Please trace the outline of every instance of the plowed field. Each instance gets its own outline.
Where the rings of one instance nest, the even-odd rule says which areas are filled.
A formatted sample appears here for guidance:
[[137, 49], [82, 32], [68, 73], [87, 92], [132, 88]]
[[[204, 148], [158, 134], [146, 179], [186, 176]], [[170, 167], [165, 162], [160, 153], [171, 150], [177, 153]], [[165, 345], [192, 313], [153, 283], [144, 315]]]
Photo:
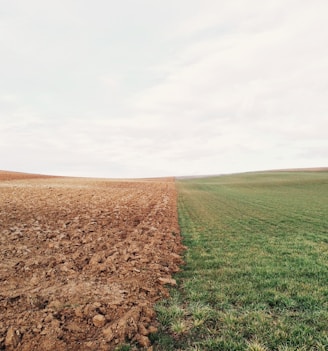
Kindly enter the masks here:
[[175, 284], [170, 274], [177, 272], [182, 261], [179, 255], [183, 249], [180, 240], [176, 208], [176, 192], [173, 179], [137, 181], [116, 181], [69, 178], [35, 178], [24, 179], [24, 175], [0, 172], [0, 350], [112, 350], [127, 339], [134, 341], [144, 348], [151, 346], [147, 335], [156, 330], [153, 306], [157, 300], [167, 295], [166, 284]]

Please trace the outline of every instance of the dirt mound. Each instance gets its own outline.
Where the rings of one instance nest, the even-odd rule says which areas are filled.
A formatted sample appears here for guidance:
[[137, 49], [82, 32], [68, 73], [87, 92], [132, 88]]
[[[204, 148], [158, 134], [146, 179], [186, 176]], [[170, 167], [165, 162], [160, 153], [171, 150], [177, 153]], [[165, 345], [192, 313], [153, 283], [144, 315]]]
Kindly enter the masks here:
[[126, 339], [137, 341], [143, 347], [149, 347], [148, 333], [155, 332], [153, 304], [162, 297], [168, 295], [164, 284], [174, 284], [170, 274], [177, 272], [182, 261], [179, 255], [183, 249], [180, 240], [176, 208], [176, 192], [173, 180], [157, 181], [109, 182], [111, 181], [65, 178], [50, 178], [0, 182], [0, 349], [11, 350], [111, 350]]

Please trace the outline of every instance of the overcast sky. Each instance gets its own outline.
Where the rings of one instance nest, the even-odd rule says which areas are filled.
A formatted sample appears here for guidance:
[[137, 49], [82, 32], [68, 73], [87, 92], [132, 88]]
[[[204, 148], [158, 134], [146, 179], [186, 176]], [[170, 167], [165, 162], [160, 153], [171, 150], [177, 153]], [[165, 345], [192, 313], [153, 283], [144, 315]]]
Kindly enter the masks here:
[[131, 177], [212, 174], [283, 168], [328, 166], [328, 0], [322, 0], [173, 0], [75, 0], [0, 0], [0, 169], [62, 175], [112, 177]]

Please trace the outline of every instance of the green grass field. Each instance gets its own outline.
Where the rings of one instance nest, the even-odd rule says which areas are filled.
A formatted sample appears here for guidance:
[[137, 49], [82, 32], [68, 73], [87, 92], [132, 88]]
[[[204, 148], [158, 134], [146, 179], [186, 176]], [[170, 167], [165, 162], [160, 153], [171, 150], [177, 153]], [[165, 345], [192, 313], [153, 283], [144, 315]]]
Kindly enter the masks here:
[[328, 172], [264, 172], [177, 181], [179, 196], [179, 220], [185, 244], [188, 248], [185, 255], [186, 264], [178, 275], [178, 289], [171, 290], [172, 298], [157, 305], [157, 314], [161, 325], [159, 333], [152, 336], [156, 350], [289, 350], [328, 350]]

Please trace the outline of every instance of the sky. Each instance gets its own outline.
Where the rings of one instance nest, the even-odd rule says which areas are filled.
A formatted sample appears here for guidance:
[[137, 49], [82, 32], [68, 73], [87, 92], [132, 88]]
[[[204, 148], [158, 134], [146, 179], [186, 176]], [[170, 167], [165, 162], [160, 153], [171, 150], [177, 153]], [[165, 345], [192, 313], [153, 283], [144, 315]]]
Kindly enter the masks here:
[[230, 173], [273, 169], [328, 166], [328, 2], [324, 0], [220, 0], [123, 0], [119, 1], [105, 0], [0, 0], [0, 169], [45, 174], [118, 178], [173, 176]]

